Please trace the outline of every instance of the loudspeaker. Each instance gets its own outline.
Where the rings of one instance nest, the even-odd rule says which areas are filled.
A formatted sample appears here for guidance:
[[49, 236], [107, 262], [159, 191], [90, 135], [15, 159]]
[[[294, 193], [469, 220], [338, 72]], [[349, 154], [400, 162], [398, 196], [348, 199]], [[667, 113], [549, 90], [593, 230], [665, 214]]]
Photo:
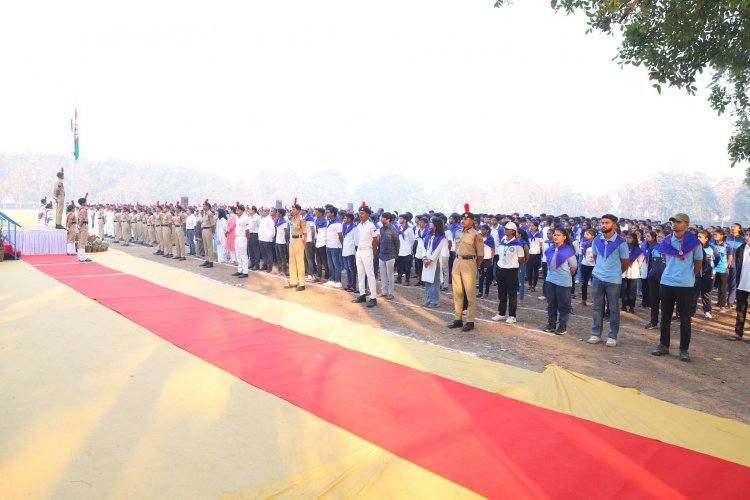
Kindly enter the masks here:
[[180, 204], [184, 207], [188, 207], [189, 205], [189, 198], [186, 196], [181, 196], [180, 199]]
[[275, 204], [275, 208], [280, 209], [278, 208], [282, 208], [282, 201], [280, 200], [276, 200]]

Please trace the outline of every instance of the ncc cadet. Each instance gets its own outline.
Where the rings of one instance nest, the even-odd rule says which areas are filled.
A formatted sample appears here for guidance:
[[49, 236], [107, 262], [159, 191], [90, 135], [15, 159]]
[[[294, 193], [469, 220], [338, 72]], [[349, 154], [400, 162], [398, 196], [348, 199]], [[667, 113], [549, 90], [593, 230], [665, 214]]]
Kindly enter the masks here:
[[77, 221], [75, 211], [75, 203], [72, 199], [66, 209], [67, 213], [66, 218], [67, 240], [67, 255], [76, 255], [76, 235]]
[[[463, 332], [473, 330], [476, 314], [476, 281], [477, 271], [481, 265], [484, 254], [484, 242], [482, 236], [474, 227], [475, 215], [469, 211], [469, 204], [464, 204], [465, 211], [461, 218], [462, 230], [457, 232], [456, 257], [452, 272], [452, 281], [455, 319], [448, 324], [448, 328], [457, 328], [462, 327]], [[467, 313], [466, 324], [462, 320], [462, 312], [467, 304]]]
[[187, 215], [184, 210], [179, 201], [176, 204], [176, 213], [173, 219], [174, 225], [175, 252], [176, 254], [173, 258], [182, 261], [186, 260], [185, 252], [186, 240], [185, 226], [187, 218]]
[[55, 225], [55, 229], [66, 229], [62, 224], [62, 218], [65, 201], [65, 193], [63, 179], [64, 181], [64, 169], [61, 168], [60, 172], [56, 172], [57, 180], [53, 192], [53, 194], [56, 200]]
[[91, 262], [91, 259], [86, 257], [85, 252], [86, 245], [88, 238], [88, 216], [87, 199], [88, 193], [86, 193], [84, 197], [77, 199], [80, 206], [78, 213], [78, 218], [77, 220], [79, 233], [78, 236], [78, 258], [79, 262]]
[[289, 257], [289, 283], [284, 288], [295, 288], [297, 292], [305, 290], [305, 262], [304, 255], [306, 242], [307, 230], [306, 222], [304, 218], [300, 213], [301, 207], [295, 198], [291, 207], [290, 228]]
[[163, 206], [162, 221], [162, 236], [164, 252], [163, 256], [168, 258], [173, 257], [172, 248], [172, 232], [174, 223], [173, 220], [169, 205], [165, 202]]

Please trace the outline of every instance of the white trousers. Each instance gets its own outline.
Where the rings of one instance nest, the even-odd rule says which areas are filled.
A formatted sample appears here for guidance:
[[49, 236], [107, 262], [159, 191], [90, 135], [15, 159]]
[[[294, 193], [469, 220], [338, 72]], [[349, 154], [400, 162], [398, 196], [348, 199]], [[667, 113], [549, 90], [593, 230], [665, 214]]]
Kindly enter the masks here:
[[367, 281], [370, 291], [370, 298], [374, 299], [377, 297], [376, 288], [376, 282], [373, 261], [373, 254], [372, 249], [358, 249], [356, 253], [356, 262], [359, 292], [360, 295], [366, 295], [365, 277]]
[[243, 236], [244, 237], [235, 237], [235, 249], [237, 260], [237, 272], [245, 274], [248, 274], [249, 266], [249, 261], [247, 253], [247, 248], [248, 242], [247, 238]]
[[449, 281], [449, 256], [440, 256], [439, 260], [440, 266], [441, 282], [441, 286], [447, 286]]

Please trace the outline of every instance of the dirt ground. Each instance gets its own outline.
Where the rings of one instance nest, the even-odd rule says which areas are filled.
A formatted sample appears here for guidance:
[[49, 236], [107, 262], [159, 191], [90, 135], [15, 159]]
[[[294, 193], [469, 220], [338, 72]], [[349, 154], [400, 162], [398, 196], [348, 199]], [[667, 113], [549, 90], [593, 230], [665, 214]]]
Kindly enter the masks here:
[[283, 289], [286, 279], [262, 272], [251, 272], [248, 279], [239, 279], [231, 276], [237, 267], [217, 263], [211, 270], [199, 267], [202, 261], [191, 257], [184, 262], [153, 255], [156, 249], [133, 244], [127, 247], [114, 243], [110, 246], [135, 256], [175, 267], [232, 285], [374, 326], [399, 334], [475, 355], [479, 357], [540, 372], [550, 363], [624, 387], [632, 387], [656, 398], [715, 415], [750, 423], [750, 390], [743, 373], [750, 364], [750, 341], [729, 342], [725, 339], [733, 332], [734, 310], [719, 313], [717, 308], [711, 321], [704, 319], [701, 313], [693, 319], [691, 350], [692, 362], [678, 362], [679, 322], [672, 323], [672, 355], [658, 358], [649, 354], [658, 343], [659, 331], [642, 328], [650, 316], [647, 309], [638, 307], [634, 314], [622, 313], [617, 347], [605, 347], [604, 343], [592, 345], [585, 343], [591, 332], [591, 306], [583, 307], [576, 298], [566, 335], [558, 336], [540, 331], [546, 323], [546, 302], [538, 299], [542, 283], [535, 293], [526, 293], [525, 300], [519, 301], [518, 324], [510, 325], [490, 321], [497, 309], [497, 290], [491, 289], [491, 299], [478, 299], [478, 315], [475, 330], [467, 333], [445, 328], [453, 316], [453, 302], [450, 290], [441, 294], [441, 306], [437, 309], [426, 309], [419, 306], [425, 299], [425, 289], [396, 285], [393, 301], [379, 299], [377, 307], [369, 308], [349, 302], [353, 295], [343, 291], [310, 284], [304, 292]]

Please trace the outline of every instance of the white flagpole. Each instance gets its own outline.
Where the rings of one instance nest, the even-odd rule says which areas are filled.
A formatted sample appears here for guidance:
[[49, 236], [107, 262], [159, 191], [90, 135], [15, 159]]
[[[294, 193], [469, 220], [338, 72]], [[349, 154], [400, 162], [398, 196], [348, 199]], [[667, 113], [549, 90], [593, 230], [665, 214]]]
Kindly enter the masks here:
[[72, 140], [73, 147], [71, 151], [71, 199], [75, 201], [78, 197], [75, 190], [75, 168], [76, 164], [75, 159], [75, 140], [77, 128], [77, 107], [74, 101], [74, 115], [72, 135], [73, 135], [73, 142]]

